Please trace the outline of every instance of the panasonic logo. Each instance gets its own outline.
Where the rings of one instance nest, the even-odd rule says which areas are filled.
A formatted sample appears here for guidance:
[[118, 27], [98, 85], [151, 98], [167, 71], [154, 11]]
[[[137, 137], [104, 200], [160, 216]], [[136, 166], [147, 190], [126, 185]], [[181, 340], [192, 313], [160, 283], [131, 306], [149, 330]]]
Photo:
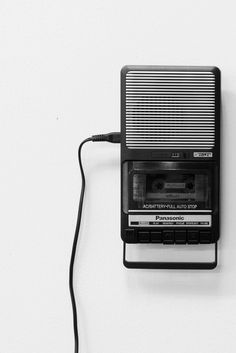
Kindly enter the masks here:
[[184, 220], [184, 216], [176, 216], [172, 215], [174, 216], [156, 216], [156, 220], [159, 221], [182, 221]]

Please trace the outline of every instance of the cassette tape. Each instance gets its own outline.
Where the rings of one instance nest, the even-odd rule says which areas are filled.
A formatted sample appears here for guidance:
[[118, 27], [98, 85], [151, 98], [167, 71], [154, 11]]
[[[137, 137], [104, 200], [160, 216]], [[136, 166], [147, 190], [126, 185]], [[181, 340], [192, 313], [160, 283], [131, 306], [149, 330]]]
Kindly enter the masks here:
[[144, 205], [158, 205], [165, 203], [172, 204], [173, 206], [181, 203], [186, 205], [190, 203], [196, 203], [196, 205], [202, 204], [206, 206], [209, 200], [208, 193], [209, 195], [209, 189], [208, 176], [205, 172], [199, 173], [200, 172], [193, 173], [185, 172], [187, 173], [179, 172], [164, 172], [160, 173], [144, 171], [143, 173], [138, 173], [133, 175], [133, 183], [132, 187], [133, 199], [137, 204], [138, 209], [143, 208]]

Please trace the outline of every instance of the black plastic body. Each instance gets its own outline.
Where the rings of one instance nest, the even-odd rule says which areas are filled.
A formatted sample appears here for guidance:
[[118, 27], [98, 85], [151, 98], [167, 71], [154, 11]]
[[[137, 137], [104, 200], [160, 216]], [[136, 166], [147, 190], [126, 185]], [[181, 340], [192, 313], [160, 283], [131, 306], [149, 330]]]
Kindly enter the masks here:
[[[211, 201], [212, 217], [212, 223], [211, 227], [204, 228], [204, 226], [195, 229], [199, 232], [210, 231], [210, 237], [205, 241], [201, 241], [199, 236], [197, 243], [215, 243], [219, 240], [220, 233], [219, 204], [220, 172], [220, 70], [216, 67], [191, 67], [153, 66], [125, 66], [121, 71], [121, 191], [121, 238], [126, 243], [152, 242], [151, 237], [147, 238], [139, 239], [139, 233], [143, 231], [146, 232], [154, 232], [154, 228], [141, 227], [135, 228], [129, 226], [128, 221], [128, 213], [124, 212], [124, 189], [127, 190], [127, 185], [124, 185], [123, 166], [128, 161], [143, 161], [158, 162], [163, 169], [165, 162], [174, 162], [177, 169], [192, 169], [205, 168], [211, 173], [212, 187], [212, 197]], [[215, 76], [215, 144], [212, 149], [213, 157], [205, 159], [193, 157], [193, 149], [178, 150], [162, 149], [161, 150], [155, 149], [130, 149], [126, 147], [126, 75], [128, 71], [133, 70], [149, 71], [154, 70], [172, 71], [178, 69], [182, 71], [211, 71]], [[182, 230], [186, 231], [186, 243], [190, 243], [187, 232], [196, 230], [192, 227], [185, 226], [182, 228], [170, 228], [171, 231]], [[146, 265], [141, 266], [142, 268], [176, 268], [171, 265], [167, 266], [162, 264], [160, 267]], [[207, 266], [201, 265], [200, 268], [212, 268], [216, 266], [216, 262]], [[166, 227], [162, 229], [159, 226], [156, 230], [167, 233], [168, 229]], [[163, 237], [157, 242], [168, 244]], [[124, 257], [124, 264], [128, 267], [138, 267], [127, 264]], [[176, 152], [179, 156], [178, 159], [172, 157]], [[172, 239], [170, 243], [179, 244]], [[189, 268], [185, 265], [178, 268]], [[175, 214], [170, 210], [169, 214]], [[193, 264], [192, 268], [197, 267]]]

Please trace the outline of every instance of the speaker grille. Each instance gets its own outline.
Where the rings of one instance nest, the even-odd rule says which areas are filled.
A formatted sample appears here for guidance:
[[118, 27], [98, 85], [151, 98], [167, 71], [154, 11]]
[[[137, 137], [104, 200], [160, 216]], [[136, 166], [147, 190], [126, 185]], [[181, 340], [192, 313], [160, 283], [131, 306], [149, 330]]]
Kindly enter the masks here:
[[158, 149], [210, 149], [214, 147], [215, 141], [215, 75], [210, 71], [179, 71], [128, 71], [126, 75], [126, 143], [127, 148], [144, 149]]

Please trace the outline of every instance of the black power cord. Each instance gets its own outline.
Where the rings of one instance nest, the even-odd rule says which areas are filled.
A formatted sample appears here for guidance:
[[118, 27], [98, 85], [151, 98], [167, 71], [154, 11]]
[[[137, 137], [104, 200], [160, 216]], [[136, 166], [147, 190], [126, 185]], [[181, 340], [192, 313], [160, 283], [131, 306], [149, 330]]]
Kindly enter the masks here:
[[112, 133], [98, 135], [95, 135], [82, 141], [79, 147], [78, 152], [78, 157], [81, 175], [82, 180], [80, 196], [76, 225], [73, 243], [70, 262], [69, 271], [69, 285], [71, 301], [72, 304], [73, 318], [74, 340], [75, 344], [74, 349], [74, 353], [79, 353], [79, 341], [78, 326], [77, 313], [77, 309], [74, 290], [74, 280], [73, 282], [74, 274], [74, 263], [76, 254], [76, 250], [78, 241], [80, 226], [81, 222], [83, 202], [84, 198], [85, 186], [85, 177], [82, 162], [81, 154], [82, 148], [85, 143], [90, 141], [97, 142], [102, 142], [104, 141], [112, 143], [120, 143], [121, 134], [117, 132]]

